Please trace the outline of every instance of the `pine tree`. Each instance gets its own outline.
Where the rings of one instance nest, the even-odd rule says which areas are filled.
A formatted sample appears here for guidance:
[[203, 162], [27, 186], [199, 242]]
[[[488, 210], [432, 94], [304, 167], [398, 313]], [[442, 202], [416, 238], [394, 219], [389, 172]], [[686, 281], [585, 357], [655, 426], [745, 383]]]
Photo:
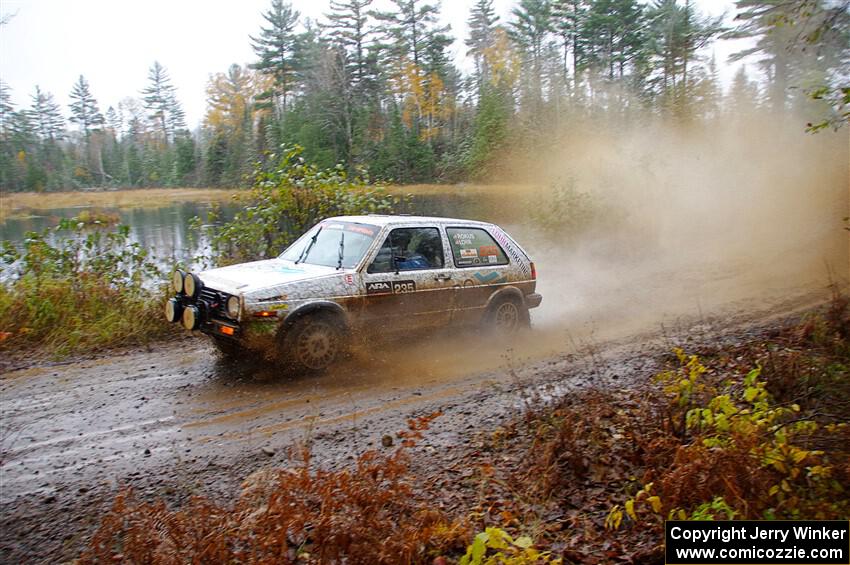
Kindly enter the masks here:
[[35, 92], [31, 97], [32, 102], [30, 113], [34, 123], [37, 135], [43, 140], [57, 140], [65, 137], [65, 120], [61, 113], [60, 106], [55, 100], [52, 94], [41, 91], [40, 87], [36, 86]]
[[99, 109], [96, 101], [90, 91], [88, 83], [81, 74], [79, 78], [72, 88], [70, 95], [72, 102], [70, 106], [71, 114], [71, 121], [79, 125], [83, 134], [83, 149], [84, 157], [81, 161], [87, 171], [94, 169], [99, 177], [102, 185], [107, 178], [103, 167], [102, 148], [102, 140], [100, 136], [93, 138], [93, 133], [100, 133], [105, 121]]
[[535, 73], [539, 75], [542, 65], [544, 44], [547, 35], [551, 30], [551, 3], [547, 0], [520, 0], [519, 5], [512, 10], [513, 20], [510, 24], [509, 35], [513, 40], [530, 54]]
[[175, 132], [185, 128], [185, 119], [183, 111], [176, 97], [176, 91], [166, 69], [156, 60], [149, 70], [148, 77], [149, 85], [142, 91], [144, 107], [149, 113], [147, 117], [159, 131], [164, 142], [168, 143], [173, 141]]
[[[66, 186], [69, 181], [65, 176], [65, 161], [59, 141], [66, 137], [66, 124], [59, 105], [55, 100], [52, 94], [42, 91], [37, 85], [34, 93], [31, 97], [32, 103], [28, 113], [33, 125], [34, 130], [40, 142], [36, 148], [28, 155], [27, 186], [29, 190], [50, 190]], [[25, 123], [22, 119], [21, 123], [22, 127]]]
[[697, 78], [692, 88], [694, 101], [697, 109], [704, 119], [713, 119], [719, 117], [721, 99], [722, 94], [716, 58], [713, 54], [708, 65]]
[[17, 154], [16, 148], [11, 139], [13, 131], [15, 115], [14, 107], [11, 101], [11, 96], [8, 86], [0, 79], [0, 185], [8, 190], [16, 190], [22, 187], [21, 176], [16, 158]]
[[445, 51], [454, 40], [447, 33], [451, 26], [438, 24], [439, 4], [426, 3], [420, 0], [392, 0], [397, 10], [389, 12], [370, 12], [380, 23], [380, 30], [386, 43], [384, 69], [384, 76], [388, 77], [390, 101], [399, 112], [403, 127], [407, 127], [412, 139], [418, 140], [415, 144], [409, 141], [402, 145], [406, 150], [419, 154], [418, 142], [424, 141], [427, 145], [429, 168], [433, 166], [433, 145], [442, 125], [442, 119], [451, 106], [450, 94], [446, 88], [446, 82], [454, 78], [453, 68]]
[[728, 112], [732, 114], [736, 118], [740, 118], [751, 114], [759, 106], [759, 90], [758, 86], [755, 82], [751, 81], [748, 75], [746, 65], [741, 65], [738, 69], [734, 77], [727, 96], [726, 107]]
[[243, 175], [249, 172], [254, 156], [251, 149], [254, 133], [254, 121], [258, 110], [254, 102], [260, 91], [255, 73], [236, 64], [232, 64], [226, 73], [219, 73], [211, 77], [207, 86], [207, 110], [203, 125], [205, 137], [210, 140], [210, 149], [208, 153], [206, 177], [214, 184], [238, 185]]
[[87, 141], [90, 139], [92, 131], [102, 126], [105, 120], [98, 107], [97, 102], [90, 91], [89, 84], [81, 74], [79, 79], [73, 86], [69, 97], [73, 101], [70, 105], [71, 114], [70, 121], [79, 125], [84, 136]]
[[563, 79], [566, 81], [569, 74], [569, 58], [572, 54], [572, 63], [573, 87], [577, 87], [578, 70], [582, 59], [582, 53], [580, 39], [580, 31], [583, 25], [587, 9], [586, 0], [553, 0], [551, 10], [552, 21], [551, 25], [553, 32], [557, 35], [561, 49]]
[[722, 17], [713, 18], [699, 14], [688, 0], [682, 6], [675, 0], [655, 0], [648, 10], [647, 17], [651, 23], [652, 42], [654, 54], [663, 71], [662, 82], [664, 90], [673, 88], [680, 84], [687, 90], [689, 64], [696, 62], [696, 53], [725, 30], [722, 24]]
[[32, 113], [26, 110], [13, 111], [10, 117], [8, 130], [10, 139], [15, 147], [19, 149], [24, 149], [35, 146], [39, 140], [35, 124], [32, 119]]
[[609, 80], [625, 78], [631, 72], [635, 85], [642, 81], [642, 74], [646, 67], [643, 63], [647, 48], [646, 25], [643, 5], [634, 0], [591, 0], [584, 26], [581, 32], [581, 39], [586, 49], [587, 64], [606, 76]]
[[105, 121], [107, 127], [115, 138], [118, 139], [122, 138], [124, 134], [124, 124], [122, 112], [120, 110], [120, 103], [117, 111], [113, 106], [109, 106], [106, 112]]
[[474, 177], [483, 178], [496, 176], [493, 169], [497, 167], [495, 159], [504, 148], [509, 137], [508, 125], [511, 115], [511, 106], [509, 100], [498, 89], [488, 85], [483, 91], [475, 118], [473, 134], [468, 166], [468, 173]]
[[351, 74], [354, 82], [358, 84], [362, 82], [366, 73], [366, 57], [369, 38], [374, 32], [368, 25], [368, 9], [374, 0], [331, 0], [329, 6], [331, 11], [325, 15], [328, 21], [324, 28], [331, 31], [333, 35], [333, 40], [345, 49], [352, 64]]
[[188, 135], [180, 135], [175, 142], [175, 152], [173, 182], [179, 186], [187, 186], [196, 184], [196, 172], [198, 159], [196, 153], [196, 144], [194, 139]]
[[129, 181], [126, 176], [126, 169], [124, 166], [124, 160], [125, 148], [122, 142], [124, 135], [124, 125], [123, 114], [120, 103], [118, 111], [112, 106], [108, 106], [105, 116], [104, 142], [103, 155], [104, 171], [112, 181], [120, 184], [129, 185]]
[[45, 159], [43, 158], [42, 143], [36, 131], [36, 126], [32, 119], [32, 113], [25, 110], [12, 112], [9, 123], [9, 146], [11, 153], [7, 171], [5, 166], [3, 175], [15, 190], [26, 190], [40, 192], [44, 190], [48, 184]]
[[171, 92], [171, 95], [167, 101], [168, 123], [168, 129], [175, 137], [180, 136], [184, 137], [188, 135], [187, 125], [185, 119], [185, 112], [176, 96], [176, 90]]
[[475, 68], [475, 75], [479, 91], [488, 80], [488, 69], [484, 55], [486, 49], [492, 47], [494, 40], [494, 34], [499, 18], [493, 8], [493, 0], [477, 0], [471, 11], [468, 22], [469, 30], [469, 38], [464, 42], [468, 49], [467, 54], [473, 57]]
[[527, 83], [530, 88], [530, 107], [532, 114], [536, 116], [540, 113], [543, 97], [543, 75], [546, 40], [551, 30], [551, 3], [547, 0], [520, 0], [519, 5], [512, 10], [513, 19], [509, 26], [509, 35], [522, 50], [530, 64], [527, 68]]
[[0, 135], [4, 139], [6, 138], [11, 126], [12, 116], [14, 111], [14, 107], [11, 101], [11, 95], [10, 90], [7, 84], [0, 79]]
[[263, 16], [270, 27], [262, 27], [259, 37], [251, 37], [252, 47], [260, 60], [250, 67], [273, 78], [273, 83], [262, 95], [260, 99], [265, 107], [273, 108], [278, 116], [286, 113], [289, 95], [296, 89], [296, 66], [295, 59], [297, 44], [297, 36], [294, 30], [301, 14], [282, 0], [272, 0], [272, 7]]
[[388, 12], [372, 12], [373, 16], [381, 23], [381, 29], [390, 43], [396, 66], [404, 59], [410, 59], [417, 69], [422, 69], [426, 52], [430, 49], [432, 62], [435, 54], [444, 51], [454, 40], [447, 35], [451, 26], [441, 26], [437, 24], [440, 7], [439, 3], [433, 4], [425, 3], [420, 0], [392, 0], [396, 7], [396, 11]]
[[[768, 78], [768, 98], [774, 111], [783, 112], [787, 109], [789, 94], [807, 89], [815, 99], [828, 98], [838, 114], [811, 128], [815, 131], [831, 123], [837, 125], [850, 119], [850, 80], [850, 58], [846, 55], [850, 50], [850, 0], [736, 0], [737, 18], [741, 25], [725, 36], [731, 38], [752, 38], [755, 44], [733, 55], [730, 60], [734, 61], [753, 56], [760, 56], [758, 61]], [[818, 87], [812, 89], [813, 83], [820, 83]]]

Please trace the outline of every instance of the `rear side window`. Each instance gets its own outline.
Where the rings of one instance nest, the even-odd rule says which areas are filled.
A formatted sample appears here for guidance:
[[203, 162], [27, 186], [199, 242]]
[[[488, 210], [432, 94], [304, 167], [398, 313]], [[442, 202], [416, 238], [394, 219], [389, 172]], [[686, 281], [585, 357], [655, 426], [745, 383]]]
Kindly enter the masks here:
[[486, 230], [478, 228], [447, 228], [447, 233], [454, 258], [455, 266], [460, 267], [465, 267], [495, 265], [506, 265], [509, 261], [501, 248]]

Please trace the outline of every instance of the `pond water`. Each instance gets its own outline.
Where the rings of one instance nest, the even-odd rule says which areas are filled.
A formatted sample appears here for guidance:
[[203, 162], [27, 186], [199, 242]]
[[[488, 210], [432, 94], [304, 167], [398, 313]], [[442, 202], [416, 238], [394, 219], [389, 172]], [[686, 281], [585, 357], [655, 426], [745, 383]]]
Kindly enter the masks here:
[[[112, 209], [97, 208], [120, 216], [120, 224], [129, 226], [131, 240], [150, 250], [157, 263], [167, 269], [176, 261], [188, 262], [204, 250], [207, 244], [203, 239], [196, 241], [190, 232], [190, 226], [193, 218], [199, 217], [205, 222], [212, 207], [209, 202], [181, 202], [158, 208]], [[39, 232], [57, 226], [61, 219], [74, 218], [89, 207], [72, 207], [41, 210], [31, 216], [23, 218], [12, 218], [0, 223], [0, 240], [7, 240], [18, 246], [25, 240], [27, 232]], [[231, 219], [238, 208], [234, 204], [226, 203], [221, 206], [223, 219]]]

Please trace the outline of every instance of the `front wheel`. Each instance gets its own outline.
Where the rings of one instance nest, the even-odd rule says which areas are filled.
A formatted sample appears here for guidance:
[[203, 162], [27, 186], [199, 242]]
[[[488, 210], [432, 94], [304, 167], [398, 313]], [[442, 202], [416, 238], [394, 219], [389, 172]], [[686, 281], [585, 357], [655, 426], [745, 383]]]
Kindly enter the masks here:
[[332, 316], [321, 313], [307, 315], [298, 320], [287, 330], [283, 343], [282, 355], [284, 362], [298, 370], [309, 372], [318, 372], [326, 369], [336, 361], [343, 351], [343, 333], [339, 324]]

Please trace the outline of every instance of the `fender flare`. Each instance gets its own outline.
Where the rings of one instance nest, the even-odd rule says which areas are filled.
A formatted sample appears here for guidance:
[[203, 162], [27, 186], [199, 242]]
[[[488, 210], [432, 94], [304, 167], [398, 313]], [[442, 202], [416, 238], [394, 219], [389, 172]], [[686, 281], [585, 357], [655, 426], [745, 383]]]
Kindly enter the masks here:
[[519, 288], [512, 286], [506, 286], [492, 293], [486, 303], [484, 311], [488, 312], [493, 304], [497, 301], [507, 298], [514, 298], [520, 301], [523, 306], [527, 308], [526, 302], [523, 293]]
[[350, 323], [349, 316], [345, 309], [337, 303], [329, 300], [322, 300], [305, 304], [290, 312], [284, 319], [280, 326], [279, 331], [285, 332], [300, 319], [307, 315], [319, 312], [328, 312], [338, 318], [342, 324], [343, 331], [347, 334], [350, 330]]

